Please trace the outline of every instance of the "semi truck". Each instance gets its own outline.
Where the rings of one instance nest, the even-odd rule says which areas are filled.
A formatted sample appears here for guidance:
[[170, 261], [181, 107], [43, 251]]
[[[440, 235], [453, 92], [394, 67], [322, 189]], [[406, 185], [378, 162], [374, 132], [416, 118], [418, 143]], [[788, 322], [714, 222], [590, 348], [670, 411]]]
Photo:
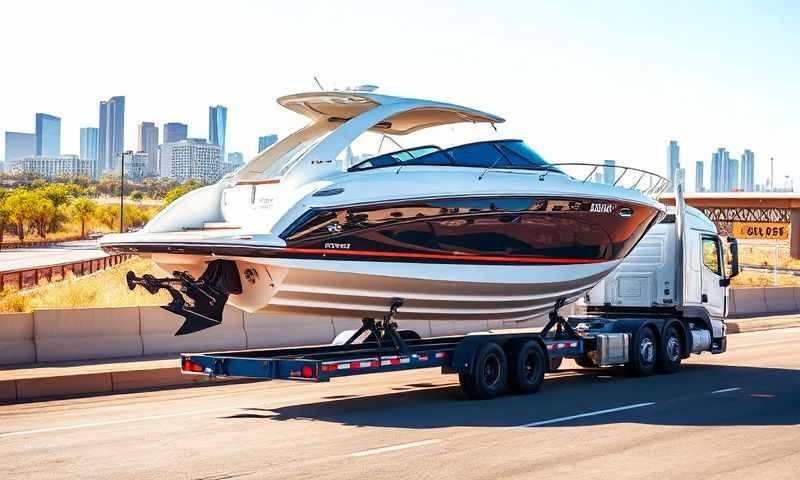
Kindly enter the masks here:
[[539, 332], [531, 329], [496, 330], [457, 336], [422, 338], [415, 331], [399, 329], [393, 317], [403, 300], [397, 298], [383, 319], [363, 319], [361, 329], [341, 333], [331, 345], [220, 352], [181, 354], [182, 373], [215, 376], [326, 382], [339, 377], [422, 368], [438, 367], [445, 374], [457, 374], [463, 390], [470, 399], [490, 399], [506, 393], [530, 394], [539, 391], [547, 372], [556, 371], [564, 358], [572, 358], [580, 367], [597, 368], [623, 366], [633, 375], [671, 374], [678, 371], [684, 358], [705, 352], [720, 354], [726, 351], [726, 317], [731, 279], [739, 273], [737, 241], [732, 237], [722, 238], [714, 224], [701, 212], [684, 204], [682, 184], [677, 184], [675, 208], [640, 241], [631, 254], [610, 274], [584, 296], [585, 314], [563, 317], [559, 313], [567, 299], [557, 301], [545, 325]]

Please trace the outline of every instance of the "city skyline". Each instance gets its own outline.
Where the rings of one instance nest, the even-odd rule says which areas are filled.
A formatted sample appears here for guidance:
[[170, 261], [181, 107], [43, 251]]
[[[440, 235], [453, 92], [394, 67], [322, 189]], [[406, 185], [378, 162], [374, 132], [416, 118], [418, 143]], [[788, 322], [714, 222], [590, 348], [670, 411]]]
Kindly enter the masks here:
[[[236, 126], [229, 129], [225, 148], [243, 152], [247, 160], [257, 154], [255, 139], [266, 130], [284, 136], [305, 123], [305, 119], [274, 104], [277, 96], [316, 89], [315, 75], [327, 89], [362, 83], [378, 84], [381, 92], [449, 101], [498, 114], [509, 121], [497, 126], [502, 137], [526, 139], [544, 158], [554, 162], [616, 160], [618, 165], [632, 165], [664, 175], [664, 142], [671, 138], [679, 140], [688, 177], [697, 159], [708, 161], [708, 154], [723, 144], [733, 153], [752, 148], [762, 159], [775, 158], [776, 176], [800, 174], [795, 137], [800, 125], [792, 106], [800, 103], [800, 65], [792, 60], [799, 48], [795, 26], [800, 18], [799, 4], [773, 1], [725, 6], [705, 1], [647, 5], [625, 0], [613, 3], [511, 2], [488, 12], [480, 2], [409, 3], [400, 9], [317, 2], [307, 5], [231, 2], [225, 10], [212, 2], [198, 1], [189, 10], [184, 5], [144, 1], [119, 3], [119, 15], [157, 35], [115, 36], [97, 43], [96, 27], [107, 20], [101, 2], [79, 2], [82, 15], [74, 15], [76, 3], [4, 2], [0, 14], [13, 19], [0, 34], [0, 40], [17, 46], [7, 52], [5, 62], [17, 72], [36, 71], [45, 57], [49, 68], [63, 73], [81, 69], [81, 76], [11, 75], [4, 78], [0, 130], [30, 132], [32, 112], [48, 112], [62, 117], [62, 153], [78, 152], [78, 128], [96, 125], [96, 101], [115, 95], [126, 95], [125, 139], [135, 140], [139, 121], [180, 122], [190, 125], [189, 136], [206, 136], [209, 104], [226, 104]], [[96, 43], [96, 58], [135, 58], [143, 51], [159, 51], [165, 45], [186, 45], [210, 58], [220, 59], [231, 76], [175, 73], [175, 58], [156, 55], [147, 69], [126, 69], [123, 74], [100, 62], [77, 62], [79, 52]], [[388, 17], [407, 41], [401, 51], [388, 55], [382, 42], [364, 42], [367, 37], [381, 38]], [[29, 31], [58, 32], [63, 18], [70, 18], [71, 34], [54, 41], [51, 34], [31, 37]], [[263, 45], [281, 46], [270, 49], [270, 62], [278, 67], [265, 78], [263, 63], [251, 61], [263, 55]], [[341, 56], [341, 44], [359, 44], [359, 55]], [[757, 164], [755, 174], [758, 184], [769, 175], [765, 163]], [[482, 35], [465, 35], [481, 27]], [[334, 15], [341, 20], [332, 26], [329, 19]]]

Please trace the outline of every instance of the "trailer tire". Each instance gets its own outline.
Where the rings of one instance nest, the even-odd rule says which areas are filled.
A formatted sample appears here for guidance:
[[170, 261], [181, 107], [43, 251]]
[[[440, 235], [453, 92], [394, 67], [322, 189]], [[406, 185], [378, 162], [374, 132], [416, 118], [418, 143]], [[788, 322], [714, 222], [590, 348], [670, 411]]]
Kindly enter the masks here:
[[523, 394], [531, 394], [537, 392], [540, 388], [543, 382], [547, 358], [541, 346], [536, 341], [530, 340], [519, 345], [519, 348], [515, 348], [510, 352], [509, 369], [509, 388], [516, 393]]
[[635, 336], [631, 344], [631, 353], [629, 362], [626, 366], [629, 373], [635, 376], [648, 376], [653, 374], [656, 367], [659, 348], [655, 333], [651, 327], [644, 327], [639, 330]]
[[508, 362], [503, 349], [493, 342], [488, 342], [480, 348], [475, 356], [475, 361], [471, 372], [459, 372], [459, 381], [464, 391], [470, 399], [479, 400], [492, 399], [502, 394], [507, 386], [508, 380]]
[[583, 368], [597, 368], [597, 366], [586, 354], [582, 354], [574, 358], [576, 364]]
[[657, 369], [659, 373], [668, 374], [677, 372], [680, 367], [682, 358], [682, 344], [681, 337], [674, 325], [670, 325], [664, 331], [658, 352]]

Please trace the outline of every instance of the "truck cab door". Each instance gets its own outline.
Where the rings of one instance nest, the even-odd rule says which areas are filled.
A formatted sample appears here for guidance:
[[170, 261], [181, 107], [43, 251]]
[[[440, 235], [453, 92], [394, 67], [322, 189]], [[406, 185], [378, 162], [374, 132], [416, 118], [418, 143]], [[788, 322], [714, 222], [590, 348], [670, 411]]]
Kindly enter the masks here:
[[701, 303], [712, 317], [720, 318], [726, 316], [727, 294], [727, 288], [721, 285], [721, 280], [725, 278], [723, 252], [724, 252], [720, 238], [716, 236], [704, 235], [701, 238], [701, 253], [702, 257], [701, 280]]

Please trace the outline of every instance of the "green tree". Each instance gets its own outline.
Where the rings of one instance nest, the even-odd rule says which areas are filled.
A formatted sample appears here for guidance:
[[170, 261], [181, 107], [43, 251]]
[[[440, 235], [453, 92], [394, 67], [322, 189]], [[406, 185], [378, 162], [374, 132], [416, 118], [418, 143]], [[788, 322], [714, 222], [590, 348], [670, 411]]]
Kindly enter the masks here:
[[168, 205], [190, 191], [198, 188], [202, 186], [202, 184], [194, 180], [189, 180], [183, 184], [174, 188], [167, 193], [164, 199], [165, 206]]
[[7, 225], [11, 217], [11, 210], [7, 207], [6, 201], [9, 195], [9, 191], [4, 189], [0, 189], [0, 248], [2, 247], [2, 243], [4, 239], [4, 236]]
[[78, 198], [72, 203], [71, 207], [72, 215], [81, 222], [81, 238], [85, 238], [85, 231], [86, 221], [90, 219], [93, 216], [97, 209], [97, 205], [91, 200], [87, 198]]
[[56, 217], [58, 211], [53, 202], [48, 198], [37, 192], [30, 192], [32, 199], [32, 204], [30, 212], [30, 219], [33, 226], [41, 238], [46, 238], [49, 227]]
[[133, 190], [129, 195], [129, 196], [132, 200], [141, 201], [144, 196], [141, 190]]
[[19, 241], [24, 241], [26, 223], [32, 219], [34, 211], [37, 207], [37, 195], [32, 192], [22, 189], [17, 189], [12, 192], [6, 200], [6, 206], [9, 210], [9, 220], [13, 222], [16, 226]]
[[97, 220], [108, 228], [108, 229], [113, 230], [118, 223], [117, 217], [119, 211], [117, 206], [111, 205], [101, 205], [96, 208], [94, 216]]

